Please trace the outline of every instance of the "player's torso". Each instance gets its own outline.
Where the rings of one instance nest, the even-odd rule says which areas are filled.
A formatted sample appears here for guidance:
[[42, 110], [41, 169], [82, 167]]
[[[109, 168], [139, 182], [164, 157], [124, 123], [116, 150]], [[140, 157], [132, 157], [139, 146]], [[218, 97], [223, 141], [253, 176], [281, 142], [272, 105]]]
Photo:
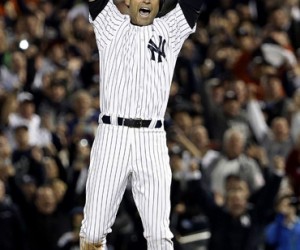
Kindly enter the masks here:
[[159, 23], [154, 22], [154, 25], [141, 27], [132, 25], [128, 22], [124, 22], [120, 28], [115, 33], [114, 37], [104, 50], [100, 52], [100, 92], [101, 108], [102, 112], [130, 118], [159, 118], [163, 118], [168, 100], [170, 87], [176, 58], [170, 46], [169, 36], [167, 28]]

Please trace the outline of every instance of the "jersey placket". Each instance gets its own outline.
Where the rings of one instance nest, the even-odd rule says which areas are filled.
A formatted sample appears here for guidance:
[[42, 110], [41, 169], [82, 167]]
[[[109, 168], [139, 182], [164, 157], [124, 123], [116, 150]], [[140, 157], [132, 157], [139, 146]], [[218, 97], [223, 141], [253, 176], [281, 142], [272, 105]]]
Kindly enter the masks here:
[[143, 42], [139, 44], [138, 53], [140, 54], [139, 58], [140, 62], [139, 61], [140, 66], [139, 79], [137, 83], [138, 90], [137, 101], [137, 107], [136, 114], [137, 118], [141, 118], [142, 106], [142, 97], [144, 90], [144, 84], [143, 77], [145, 74], [145, 68], [144, 64], [141, 60], [141, 58], [145, 58], [144, 43], [145, 43], [144, 34], [142, 31], [143, 30], [138, 30], [138, 36], [140, 37], [137, 39]]

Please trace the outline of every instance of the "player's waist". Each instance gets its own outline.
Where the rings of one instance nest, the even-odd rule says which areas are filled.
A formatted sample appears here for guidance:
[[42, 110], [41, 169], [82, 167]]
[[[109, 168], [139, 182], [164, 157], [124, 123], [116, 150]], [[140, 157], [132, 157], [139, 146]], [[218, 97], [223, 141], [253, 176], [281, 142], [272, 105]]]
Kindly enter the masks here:
[[163, 125], [163, 121], [161, 120], [155, 120], [136, 118], [132, 118], [116, 117], [105, 115], [99, 117], [99, 122], [101, 123], [114, 125], [130, 127], [131, 128], [161, 128]]

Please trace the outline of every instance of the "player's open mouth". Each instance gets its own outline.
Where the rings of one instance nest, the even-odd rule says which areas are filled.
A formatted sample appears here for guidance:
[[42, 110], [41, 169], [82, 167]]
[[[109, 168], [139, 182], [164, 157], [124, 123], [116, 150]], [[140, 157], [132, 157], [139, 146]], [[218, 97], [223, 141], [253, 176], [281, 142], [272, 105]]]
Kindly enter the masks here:
[[141, 7], [143, 8], [140, 8], [139, 12], [141, 16], [146, 17], [148, 17], [150, 13], [151, 12], [149, 8], [145, 7]]

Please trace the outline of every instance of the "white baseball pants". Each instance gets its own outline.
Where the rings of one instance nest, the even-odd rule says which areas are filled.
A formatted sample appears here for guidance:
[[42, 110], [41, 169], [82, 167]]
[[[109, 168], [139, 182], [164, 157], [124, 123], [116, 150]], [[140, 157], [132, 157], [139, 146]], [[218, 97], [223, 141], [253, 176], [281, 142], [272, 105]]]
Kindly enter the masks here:
[[171, 172], [169, 161], [168, 150], [166, 144], [166, 134], [163, 128], [131, 128], [114, 125], [100, 124], [92, 147], [89, 172], [86, 189], [86, 204], [84, 210], [84, 218], [81, 229], [80, 235], [84, 241], [92, 243], [100, 243], [105, 246], [106, 239], [106, 235], [111, 232], [111, 228], [115, 220], [117, 212], [125, 190], [130, 174], [132, 178], [132, 190], [134, 199], [138, 210], [141, 217], [144, 229], [144, 236], [147, 241], [148, 250], [173, 250], [173, 244], [171, 240], [173, 236], [169, 228], [170, 198]]

